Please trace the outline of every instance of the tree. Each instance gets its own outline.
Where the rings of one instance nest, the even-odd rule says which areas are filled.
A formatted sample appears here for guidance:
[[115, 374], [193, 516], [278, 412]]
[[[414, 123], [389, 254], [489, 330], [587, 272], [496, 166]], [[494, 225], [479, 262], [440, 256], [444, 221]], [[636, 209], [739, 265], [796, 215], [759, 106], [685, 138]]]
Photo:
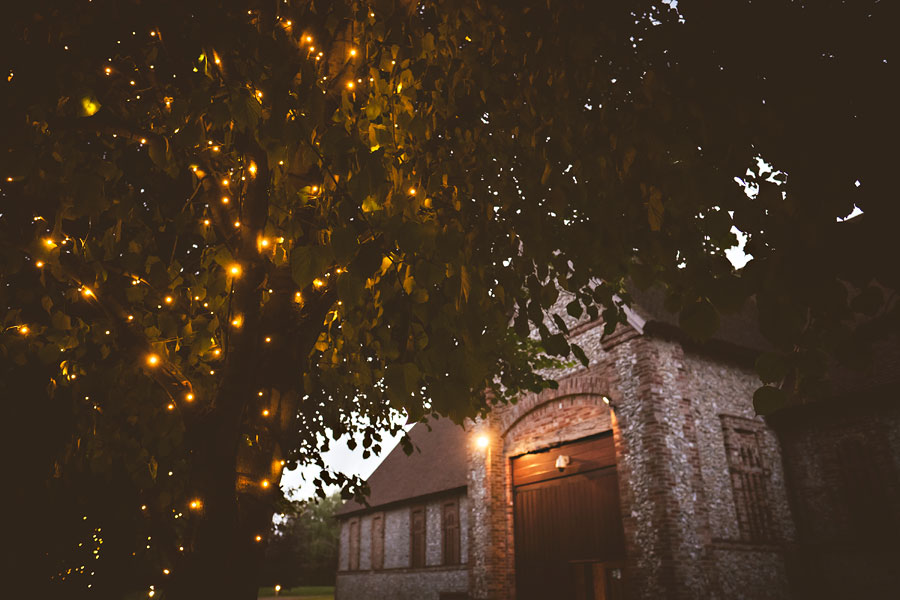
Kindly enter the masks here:
[[[449, 0], [420, 4], [405, 0], [174, 2], [37, 0], [7, 8], [1, 44], [8, 75], [3, 94], [2, 274], [4, 386], [14, 395], [15, 447], [38, 447], [15, 465], [19, 502], [50, 518], [22, 544], [40, 552], [39, 573], [68, 589], [114, 593], [140, 582], [175, 597], [253, 597], [282, 467], [317, 461], [330, 433], [361, 432], [367, 451], [379, 452], [378, 433], [396, 409], [413, 421], [432, 411], [461, 420], [525, 390], [551, 385], [534, 372], [544, 358], [523, 340], [535, 329], [547, 355], [585, 355], [566, 341], [566, 326], [551, 310], [562, 291], [572, 295], [565, 311], [617, 324], [631, 285], [662, 284], [684, 327], [700, 338], [713, 334], [720, 313], [736, 310], [755, 294], [762, 330], [774, 345], [758, 364], [764, 383], [755, 401], [762, 413], [813, 394], [831, 355], [857, 344], [851, 322], [860, 312], [874, 317], [870, 333], [897, 327], [897, 309], [881, 292], [897, 286], [889, 227], [897, 222], [889, 169], [888, 23], [886, 3], [694, 2], [685, 6], [648, 2], [484, 3]], [[735, 244], [734, 226], [747, 235], [752, 262], [736, 273], [722, 253]], [[343, 480], [347, 494], [361, 491], [359, 483], [326, 471], [320, 484]], [[866, 216], [837, 224], [856, 205]]]
[[266, 557], [263, 572], [263, 583], [274, 586], [279, 583], [284, 588], [300, 585], [333, 585], [337, 569], [339, 525], [334, 512], [342, 505], [341, 495], [337, 493], [317, 501], [292, 502], [283, 519], [277, 524], [266, 550]]

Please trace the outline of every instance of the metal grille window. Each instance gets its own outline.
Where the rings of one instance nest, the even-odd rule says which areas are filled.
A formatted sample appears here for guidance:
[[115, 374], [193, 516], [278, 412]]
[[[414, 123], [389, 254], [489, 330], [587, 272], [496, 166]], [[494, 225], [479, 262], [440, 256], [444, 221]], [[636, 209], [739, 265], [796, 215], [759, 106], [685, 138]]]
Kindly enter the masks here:
[[373, 515], [372, 521], [371, 536], [371, 551], [372, 569], [382, 569], [384, 565], [384, 520], [381, 514]]
[[773, 542], [774, 530], [767, 489], [770, 475], [760, 442], [763, 425], [755, 421], [736, 417], [722, 416], [725, 444], [732, 486], [740, 540], [746, 542]]
[[410, 525], [410, 536], [411, 540], [410, 547], [410, 563], [412, 568], [420, 568], [425, 566], [426, 542], [426, 532], [425, 511], [424, 507], [418, 507], [411, 510]]
[[442, 507], [442, 556], [444, 565], [455, 565], [460, 563], [460, 538], [459, 515], [459, 509], [457, 501], [453, 500], [444, 503]]

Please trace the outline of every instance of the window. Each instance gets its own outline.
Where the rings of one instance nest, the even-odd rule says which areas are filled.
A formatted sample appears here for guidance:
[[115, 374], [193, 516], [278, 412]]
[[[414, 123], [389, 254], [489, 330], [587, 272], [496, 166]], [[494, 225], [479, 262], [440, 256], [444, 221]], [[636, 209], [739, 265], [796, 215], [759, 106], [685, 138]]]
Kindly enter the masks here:
[[349, 520], [349, 561], [348, 570], [359, 570], [360, 544], [360, 527], [359, 518]]
[[773, 541], [774, 531], [767, 490], [769, 474], [760, 443], [763, 425], [756, 421], [723, 415], [722, 418], [728, 464], [730, 472], [740, 541], [755, 543]]
[[384, 563], [384, 520], [382, 514], [377, 514], [372, 517], [371, 540], [371, 551], [372, 569], [383, 569]]
[[426, 526], [425, 511], [424, 507], [411, 508], [410, 527], [411, 532], [410, 557], [410, 563], [412, 568], [420, 568], [425, 566], [426, 542]]
[[442, 511], [442, 564], [447, 565], [456, 565], [460, 563], [460, 541], [459, 510], [457, 500], [443, 502]]

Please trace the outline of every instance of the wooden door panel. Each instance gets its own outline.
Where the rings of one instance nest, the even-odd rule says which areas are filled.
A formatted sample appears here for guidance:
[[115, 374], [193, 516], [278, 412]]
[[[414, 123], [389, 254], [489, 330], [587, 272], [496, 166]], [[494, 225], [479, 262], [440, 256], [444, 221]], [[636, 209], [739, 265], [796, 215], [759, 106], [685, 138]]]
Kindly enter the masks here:
[[[517, 597], [521, 600], [534, 600], [552, 598], [573, 599], [586, 582], [576, 584], [577, 564], [618, 561], [624, 558], [624, 538], [621, 521], [616, 470], [614, 465], [532, 483], [514, 486], [514, 503]], [[590, 441], [599, 446], [609, 443], [603, 439]], [[581, 454], [602, 454], [595, 448]], [[562, 445], [558, 453], [567, 453], [568, 449]], [[514, 460], [514, 473], [516, 463], [525, 456]]]

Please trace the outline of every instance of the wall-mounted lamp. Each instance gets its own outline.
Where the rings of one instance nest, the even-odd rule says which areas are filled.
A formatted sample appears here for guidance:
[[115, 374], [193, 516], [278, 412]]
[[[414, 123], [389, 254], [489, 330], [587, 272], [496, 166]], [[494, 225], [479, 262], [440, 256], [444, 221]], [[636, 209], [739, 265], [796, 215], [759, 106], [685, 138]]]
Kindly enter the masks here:
[[487, 435], [481, 434], [476, 439], [476, 444], [479, 448], [484, 449], [488, 447], [490, 441]]
[[561, 472], [563, 472], [567, 466], [571, 463], [571, 458], [567, 455], [559, 455], [556, 460], [555, 467]]
[[605, 404], [610, 405], [610, 399], [609, 397], [604, 395], [603, 397], [602, 395], [602, 399]]

